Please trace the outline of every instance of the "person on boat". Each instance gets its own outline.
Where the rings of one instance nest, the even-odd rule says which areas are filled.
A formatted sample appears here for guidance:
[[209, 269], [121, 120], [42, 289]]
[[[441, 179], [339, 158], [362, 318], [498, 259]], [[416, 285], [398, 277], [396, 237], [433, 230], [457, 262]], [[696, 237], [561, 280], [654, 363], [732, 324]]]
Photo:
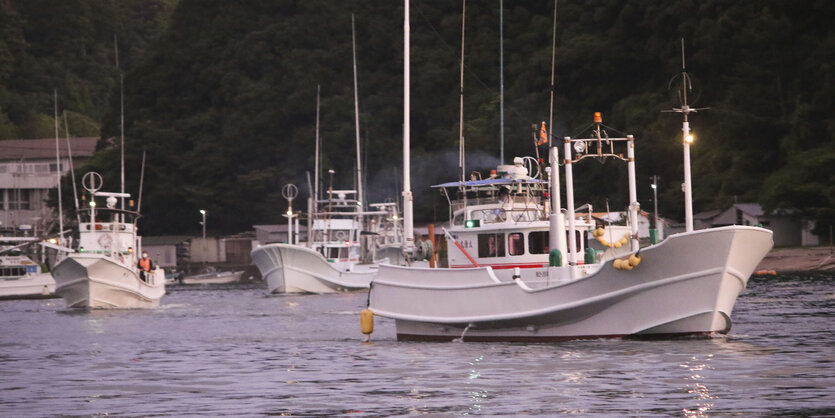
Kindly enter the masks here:
[[147, 252], [143, 250], [142, 257], [138, 262], [137, 266], [139, 269], [140, 277], [143, 281], [148, 282], [149, 280], [148, 274], [153, 270], [154, 270], [154, 266]]
[[499, 193], [499, 197], [498, 199], [499, 203], [504, 204], [509, 203], [511, 202], [510, 189], [506, 187], [502, 187]]

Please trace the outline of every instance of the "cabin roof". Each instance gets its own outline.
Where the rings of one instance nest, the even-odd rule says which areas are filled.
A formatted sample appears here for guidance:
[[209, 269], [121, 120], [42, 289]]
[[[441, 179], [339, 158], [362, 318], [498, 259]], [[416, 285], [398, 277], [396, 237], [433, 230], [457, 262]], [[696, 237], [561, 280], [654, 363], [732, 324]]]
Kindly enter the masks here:
[[[49, 158], [54, 160], [56, 156], [56, 142], [54, 138], [49, 138], [45, 139], [18, 139], [0, 140], [0, 161], [12, 161], [24, 159], [44, 159]], [[92, 156], [99, 138], [95, 137], [78, 137], [69, 139], [73, 157], [88, 157]], [[59, 147], [62, 158], [67, 156], [67, 142], [65, 138], [60, 138], [58, 142]]]
[[462, 187], [473, 187], [499, 185], [513, 185], [521, 183], [524, 184], [547, 184], [547, 181], [538, 179], [530, 178], [517, 179], [509, 178], [493, 178], [495, 179], [474, 180], [462, 182], [461, 181], [451, 182], [430, 186], [433, 188]]

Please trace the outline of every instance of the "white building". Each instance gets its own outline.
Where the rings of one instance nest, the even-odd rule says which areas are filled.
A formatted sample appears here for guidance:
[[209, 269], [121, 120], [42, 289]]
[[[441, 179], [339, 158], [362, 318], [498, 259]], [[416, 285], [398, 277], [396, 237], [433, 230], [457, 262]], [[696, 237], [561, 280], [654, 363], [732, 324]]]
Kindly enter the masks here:
[[[56, 140], [52, 139], [0, 140], [0, 222], [2, 227], [13, 228], [30, 225], [36, 234], [52, 229], [56, 219], [52, 209], [46, 205], [49, 191], [58, 185], [58, 170], [62, 175], [69, 172], [70, 166], [66, 139], [60, 138], [59, 145], [61, 157], [59, 166], [56, 160]], [[98, 138], [86, 137], [69, 139], [74, 167], [81, 167], [93, 154]], [[72, 190], [64, 190], [63, 193], [72, 193]]]

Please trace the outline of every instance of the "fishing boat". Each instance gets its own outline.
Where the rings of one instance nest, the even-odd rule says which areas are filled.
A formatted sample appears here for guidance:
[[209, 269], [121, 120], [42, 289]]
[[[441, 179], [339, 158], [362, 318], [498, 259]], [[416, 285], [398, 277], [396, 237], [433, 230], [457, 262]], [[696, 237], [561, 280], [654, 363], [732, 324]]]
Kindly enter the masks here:
[[[533, 210], [517, 219], [499, 216], [497, 221], [481, 222], [501, 212], [505, 203], [484, 204], [481, 200], [470, 201], [467, 187], [494, 188], [492, 182], [445, 184], [462, 190], [457, 201], [450, 201], [452, 227], [469, 228], [471, 232], [457, 231], [459, 235], [447, 234], [450, 262], [451, 268], [433, 269], [382, 265], [369, 290], [368, 307], [361, 315], [362, 331], [368, 338], [373, 330], [373, 315], [394, 319], [398, 340], [477, 341], [554, 341], [591, 338], [656, 337], [721, 334], [730, 331], [733, 306], [754, 270], [773, 245], [771, 230], [747, 226], [731, 226], [695, 231], [692, 227], [692, 207], [685, 208], [687, 230], [643, 249], [638, 239], [638, 207], [635, 177], [635, 137], [610, 138], [604, 129], [601, 115], [596, 114], [590, 138], [563, 140], [564, 155], [560, 161], [558, 147], [550, 146], [548, 233], [544, 238], [537, 216], [539, 205], [546, 206], [543, 198], [537, 202], [530, 171], [517, 162], [517, 171], [509, 172], [498, 185], [509, 186], [509, 202], [523, 202], [522, 211]], [[573, 183], [573, 166], [586, 158], [619, 160], [628, 164], [628, 233], [616, 241], [604, 238], [615, 234], [595, 227], [590, 236], [618, 250], [600, 254], [588, 252], [581, 263], [578, 256], [584, 242], [573, 238], [586, 227], [576, 222]], [[409, 173], [408, 0], [404, 22], [404, 156], [405, 238], [404, 255], [413, 254], [411, 195]], [[689, 165], [689, 126], [686, 115], [695, 110], [686, 103], [686, 90], [690, 85], [682, 64], [684, 99], [681, 107], [673, 110], [684, 114], [683, 140], [685, 163], [685, 206], [692, 205]], [[564, 164], [567, 220], [562, 215], [559, 164]], [[472, 266], [456, 264], [463, 254]], [[519, 254], [516, 264], [511, 253]], [[542, 250], [547, 239], [548, 251]], [[491, 237], [496, 250], [490, 247]]]
[[[77, 252], [70, 254], [58, 263], [53, 270], [57, 294], [65, 299], [67, 307], [91, 309], [108, 308], [157, 308], [165, 291], [165, 271], [159, 267], [147, 274], [140, 274], [137, 252], [141, 252], [141, 238], [137, 232], [137, 221], [140, 216], [139, 212], [129, 210], [118, 204], [131, 196], [126, 193], [100, 192], [101, 178], [97, 173], [90, 172], [84, 176], [83, 183], [90, 196], [90, 206], [80, 211], [83, 220], [79, 223], [79, 236]], [[96, 198], [106, 198], [106, 206], [98, 209]]]
[[32, 237], [0, 237], [0, 299], [5, 299], [35, 297], [49, 297], [53, 295], [55, 290], [55, 282], [50, 273], [42, 272], [40, 265], [25, 254], [20, 250], [21, 243], [35, 243], [39, 239]]
[[[403, 234], [402, 229], [402, 217], [398, 215], [397, 203], [387, 202], [368, 205], [367, 210], [363, 194], [363, 184], [360, 140], [355, 31], [352, 17], [355, 134], [356, 138], [356, 190], [333, 190], [332, 185], [327, 192], [327, 199], [320, 198], [319, 187], [319, 98], [320, 92], [317, 88], [316, 131], [314, 180], [308, 204], [308, 245], [299, 245], [298, 236], [293, 240], [289, 232], [292, 228], [293, 209], [288, 209], [288, 240], [286, 244], [276, 243], [257, 247], [252, 252], [253, 263], [258, 267], [270, 293], [328, 293], [366, 289], [377, 273], [378, 262], [399, 263], [404, 261], [401, 250]], [[288, 194], [283, 190], [284, 197], [291, 201], [295, 197], [295, 193]], [[431, 249], [424, 248], [423, 258], [431, 257]], [[331, 177], [335, 171], [330, 170]]]
[[207, 272], [193, 275], [184, 276], [180, 278], [168, 279], [167, 284], [205, 285], [218, 284], [226, 284], [240, 281], [240, 279], [244, 272], [243, 270], [233, 271], [218, 271], [212, 267], [210, 267]]
[[[368, 307], [374, 314], [395, 319], [398, 340], [534, 341], [556, 341], [570, 339], [727, 333], [732, 326], [731, 313], [735, 302], [757, 265], [773, 246], [771, 230], [740, 225], [674, 234], [658, 244], [640, 249], [638, 240], [634, 177], [634, 137], [608, 139], [609, 144], [624, 140], [628, 149], [630, 201], [629, 227], [625, 235], [576, 220], [574, 210], [568, 209], [567, 247], [550, 239], [563, 233], [565, 225], [552, 210], [546, 217], [543, 198], [536, 199], [540, 184], [527, 176], [510, 175], [482, 181], [444, 184], [439, 187], [464, 187], [463, 199], [451, 202], [451, 230], [447, 237], [450, 269], [432, 269], [383, 265], [371, 287]], [[565, 160], [568, 207], [573, 208], [573, 164], [588, 156], [617, 158], [618, 154], [605, 151], [605, 141], [600, 136], [590, 139], [566, 139]], [[470, 196], [494, 193], [496, 187], [507, 187], [509, 197], [490, 203]], [[586, 247], [593, 238], [613, 249], [602, 254]], [[560, 193], [555, 178], [551, 176], [551, 195]], [[603, 150], [585, 152], [594, 145], [602, 145]], [[556, 160], [556, 148], [552, 148], [552, 164]], [[560, 260], [566, 253], [567, 264]], [[601, 238], [615, 236], [616, 240]]]
[[258, 267], [270, 293], [329, 293], [365, 289], [376, 275], [379, 262], [397, 263], [401, 257], [402, 218], [398, 216], [395, 202], [369, 205], [375, 210], [361, 212], [353, 190], [329, 190], [329, 200], [316, 202], [321, 207], [313, 216], [307, 245], [277, 243], [258, 246], [252, 252], [253, 263]]

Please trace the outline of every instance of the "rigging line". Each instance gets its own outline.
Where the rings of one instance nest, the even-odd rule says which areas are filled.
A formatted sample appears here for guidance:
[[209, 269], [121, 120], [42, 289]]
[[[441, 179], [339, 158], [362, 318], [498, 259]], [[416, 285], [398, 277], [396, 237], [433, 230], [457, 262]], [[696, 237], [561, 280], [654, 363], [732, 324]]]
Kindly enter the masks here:
[[[415, 3], [415, 8], [418, 12], [424, 19], [427, 24], [438, 37], [451, 55], [455, 57], [457, 62], [460, 64], [461, 60], [461, 57], [457, 56], [457, 50], [453, 49], [443, 38], [443, 37], [439, 32], [429, 20], [422, 12], [419, 7]], [[465, 70], [476, 79], [481, 86], [490, 92], [498, 94], [498, 91], [491, 88], [479, 78], [477, 74], [466, 65], [464, 65]]]
[[[457, 56], [457, 51], [448, 44], [440, 33], [423, 13], [417, 3], [411, 3], [434, 33], [438, 36], [442, 44], [451, 55], [456, 57], [456, 61], [460, 64], [461, 58]], [[500, 92], [486, 84], [470, 67], [465, 64], [464, 67], [465, 71], [473, 77], [483, 89], [496, 95], [500, 95]], [[507, 108], [516, 118], [525, 121], [529, 121], [530, 117], [524, 115], [512, 107]]]

